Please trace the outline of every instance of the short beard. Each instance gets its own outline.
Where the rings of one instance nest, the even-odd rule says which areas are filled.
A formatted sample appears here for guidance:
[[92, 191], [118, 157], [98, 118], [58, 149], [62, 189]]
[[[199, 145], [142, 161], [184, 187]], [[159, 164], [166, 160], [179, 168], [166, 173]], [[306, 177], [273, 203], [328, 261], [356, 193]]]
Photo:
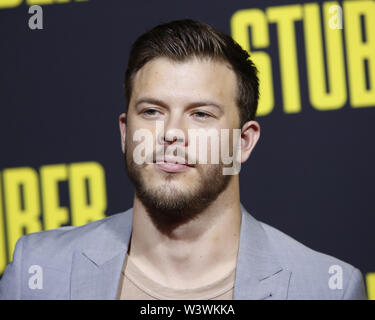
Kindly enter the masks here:
[[[200, 171], [200, 180], [197, 186], [193, 191], [187, 192], [182, 192], [169, 186], [162, 188], [148, 188], [147, 183], [142, 175], [142, 166], [135, 164], [132, 158], [132, 148], [128, 145], [125, 154], [125, 166], [129, 177], [135, 187], [136, 194], [146, 209], [155, 226], [164, 234], [170, 234], [173, 229], [192, 220], [197, 218], [201, 212], [208, 208], [227, 187], [231, 179], [232, 175], [222, 175], [224, 165], [220, 164], [212, 165], [196, 166], [195, 169]], [[167, 181], [173, 179], [173, 173], [165, 178]], [[204, 166], [206, 167], [203, 171]]]

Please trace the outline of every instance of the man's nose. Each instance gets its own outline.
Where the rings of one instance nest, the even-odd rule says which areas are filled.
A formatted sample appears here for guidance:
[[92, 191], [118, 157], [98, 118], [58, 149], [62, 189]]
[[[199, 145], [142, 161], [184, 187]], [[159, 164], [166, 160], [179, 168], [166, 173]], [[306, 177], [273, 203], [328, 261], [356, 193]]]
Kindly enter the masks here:
[[164, 130], [165, 131], [161, 130], [158, 140], [160, 144], [172, 144], [176, 143], [181, 145], [186, 146], [188, 140], [186, 134], [187, 132], [186, 121], [182, 115], [175, 115], [171, 114], [164, 122]]

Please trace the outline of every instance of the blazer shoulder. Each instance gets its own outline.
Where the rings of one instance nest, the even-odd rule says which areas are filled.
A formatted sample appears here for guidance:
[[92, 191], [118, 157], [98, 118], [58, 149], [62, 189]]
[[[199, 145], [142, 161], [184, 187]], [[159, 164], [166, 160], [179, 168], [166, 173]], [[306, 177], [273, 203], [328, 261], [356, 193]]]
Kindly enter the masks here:
[[[33, 299], [36, 297], [50, 299], [66, 299], [69, 295], [70, 274], [73, 261], [76, 252], [82, 252], [87, 249], [97, 248], [101, 248], [100, 253], [110, 252], [111, 244], [123, 243], [123, 234], [131, 230], [132, 215], [129, 210], [87, 224], [82, 226], [71, 226], [33, 233], [21, 237], [17, 242], [15, 247], [12, 261], [7, 267], [0, 282], [0, 299]], [[32, 290], [33, 295], [30, 295], [29, 285], [30, 272], [32, 273], [36, 270], [43, 273], [43, 290], [37, 292]]]
[[50, 261], [56, 261], [58, 263], [68, 254], [77, 249], [83, 248], [86, 246], [93, 246], [106, 237], [109, 233], [116, 232], [116, 229], [126, 224], [128, 225], [131, 218], [128, 211], [117, 213], [99, 220], [94, 221], [81, 226], [68, 226], [29, 234], [24, 236], [19, 239], [23, 245], [23, 252], [34, 257], [45, 257]]
[[354, 266], [342, 260], [327, 254], [313, 250], [285, 233], [265, 223], [261, 222], [261, 224], [266, 233], [273, 251], [277, 256], [278, 261], [286, 268], [292, 272], [291, 285], [292, 289], [291, 296], [293, 296], [293, 286], [297, 298], [299, 297], [298, 293], [304, 291], [309, 292], [312, 299], [367, 299], [362, 273]]
[[265, 223], [261, 222], [261, 224], [266, 233], [272, 247], [274, 248], [276, 253], [278, 252], [283, 254], [278, 255], [278, 259], [284, 263], [290, 265], [303, 262], [308, 263], [328, 263], [332, 264], [337, 263], [341, 263], [345, 267], [352, 268], [351, 265], [330, 255], [317, 251], [309, 247], [298, 241], [292, 237], [281, 231]]

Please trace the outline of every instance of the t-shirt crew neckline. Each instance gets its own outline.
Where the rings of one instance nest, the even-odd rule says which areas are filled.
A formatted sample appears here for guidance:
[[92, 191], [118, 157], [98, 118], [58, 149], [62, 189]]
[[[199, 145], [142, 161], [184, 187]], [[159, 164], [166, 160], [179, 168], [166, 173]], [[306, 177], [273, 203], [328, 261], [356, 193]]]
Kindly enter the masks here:
[[236, 268], [234, 268], [222, 278], [204, 286], [188, 289], [176, 289], [167, 287], [149, 278], [134, 264], [127, 254], [126, 257], [125, 267], [122, 272], [125, 277], [141, 290], [155, 299], [170, 300], [177, 300], [181, 299], [188, 300], [209, 300], [224, 294], [234, 288], [235, 272]]

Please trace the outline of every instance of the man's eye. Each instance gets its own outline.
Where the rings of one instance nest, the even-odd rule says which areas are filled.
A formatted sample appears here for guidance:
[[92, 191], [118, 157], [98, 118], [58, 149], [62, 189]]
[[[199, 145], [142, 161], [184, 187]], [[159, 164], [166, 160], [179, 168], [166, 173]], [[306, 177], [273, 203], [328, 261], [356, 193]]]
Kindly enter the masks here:
[[204, 112], [198, 111], [199, 112], [195, 112], [194, 115], [193, 113], [194, 117], [201, 119], [206, 119], [211, 117], [211, 115], [208, 115], [210, 114]]
[[150, 117], [155, 116], [158, 114], [158, 111], [154, 109], [148, 109], [144, 111], [143, 110], [143, 114]]

